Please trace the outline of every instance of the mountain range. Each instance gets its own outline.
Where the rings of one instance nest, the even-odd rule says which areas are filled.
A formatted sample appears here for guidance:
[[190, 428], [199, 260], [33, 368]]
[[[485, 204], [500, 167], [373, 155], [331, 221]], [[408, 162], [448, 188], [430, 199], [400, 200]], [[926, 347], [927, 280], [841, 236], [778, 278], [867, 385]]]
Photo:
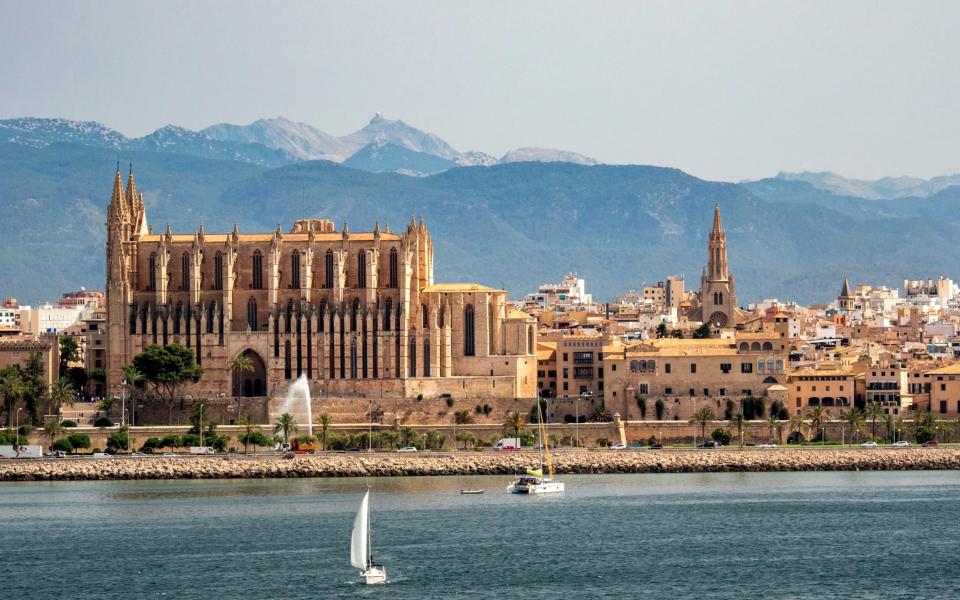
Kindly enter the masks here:
[[[585, 278], [595, 297], [604, 298], [676, 274], [687, 274], [688, 287], [697, 289], [714, 202], [720, 202], [741, 304], [769, 297], [822, 303], [836, 296], [843, 278], [897, 286], [902, 279], [956, 275], [955, 241], [960, 235], [960, 187], [935, 188], [948, 178], [939, 178], [921, 193], [887, 199], [854, 187], [838, 194], [835, 178], [800, 178], [783, 174], [763, 180], [737, 183], [705, 181], [676, 169], [634, 165], [602, 165], [572, 156], [531, 154], [515, 153], [498, 161], [479, 153], [459, 153], [440, 139], [401, 123], [376, 117], [366, 128], [334, 142], [288, 121], [282, 130], [300, 132], [277, 139], [279, 128], [251, 125], [258, 139], [224, 128], [217, 136], [168, 126], [142, 138], [128, 138], [97, 123], [47, 119], [0, 120], [0, 233], [5, 241], [5, 259], [0, 264], [0, 293], [33, 303], [81, 286], [96, 288], [103, 286], [105, 215], [117, 156], [134, 164], [138, 186], [144, 193], [150, 223], [160, 230], [169, 222], [176, 231], [227, 231], [237, 222], [242, 231], [272, 231], [279, 221], [286, 228], [297, 218], [328, 218], [357, 230], [372, 229], [376, 221], [398, 230], [415, 215], [424, 216], [436, 246], [436, 273], [439, 281], [476, 281], [507, 288], [515, 298], [572, 270]], [[323, 144], [330, 151], [357, 148], [343, 161], [304, 159]]]

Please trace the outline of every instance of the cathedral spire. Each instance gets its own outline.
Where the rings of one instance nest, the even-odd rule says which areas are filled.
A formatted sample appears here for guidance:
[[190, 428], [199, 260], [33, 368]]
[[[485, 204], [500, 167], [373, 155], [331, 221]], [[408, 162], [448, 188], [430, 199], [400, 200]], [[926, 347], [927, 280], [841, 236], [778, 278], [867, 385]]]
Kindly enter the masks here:
[[711, 237], [716, 236], [721, 236], [725, 235], [722, 225], [720, 213], [720, 207], [719, 203], [716, 203], [714, 212], [713, 223], [711, 234]]
[[721, 220], [719, 203], [717, 203], [714, 210], [713, 225], [708, 240], [708, 251], [707, 274], [709, 279], [714, 280], [728, 280], [728, 275], [727, 258], [726, 239]]
[[125, 213], [125, 198], [122, 177], [118, 166], [115, 175], [115, 179], [111, 199], [111, 209], [114, 211], [121, 211], [116, 215], [119, 216]]
[[852, 296], [848, 280], [845, 276], [844, 282], [839, 296], [841, 298], [848, 298]]

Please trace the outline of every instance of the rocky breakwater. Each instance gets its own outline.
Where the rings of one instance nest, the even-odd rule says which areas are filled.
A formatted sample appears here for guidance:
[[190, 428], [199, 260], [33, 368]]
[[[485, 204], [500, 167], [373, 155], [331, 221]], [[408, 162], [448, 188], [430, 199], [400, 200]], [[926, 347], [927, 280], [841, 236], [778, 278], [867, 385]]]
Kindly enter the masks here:
[[[168, 457], [0, 461], [0, 481], [272, 478], [394, 476], [471, 475], [514, 474], [538, 465], [537, 455], [529, 453], [464, 452], [455, 454], [437, 453], [400, 454], [392, 453], [362, 454], [327, 454], [291, 457], [267, 456]], [[553, 459], [556, 472], [572, 474], [608, 473], [675, 473], [720, 472], [893, 470], [960, 470], [960, 449], [805, 449], [721, 450], [558, 452]]]

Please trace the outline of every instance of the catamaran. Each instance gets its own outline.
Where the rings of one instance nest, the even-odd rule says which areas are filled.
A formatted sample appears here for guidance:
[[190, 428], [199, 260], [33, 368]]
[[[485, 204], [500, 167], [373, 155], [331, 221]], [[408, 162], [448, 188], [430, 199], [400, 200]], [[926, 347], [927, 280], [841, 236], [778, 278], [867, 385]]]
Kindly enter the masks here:
[[[508, 492], [518, 494], [536, 494], [559, 493], [566, 491], [564, 482], [553, 480], [553, 470], [543, 414], [538, 397], [537, 405], [538, 411], [538, 430], [540, 461], [540, 469], [530, 469], [516, 481], [507, 487]], [[548, 476], [544, 477], [544, 464], [546, 464]]]
[[367, 584], [381, 584], [386, 582], [386, 572], [384, 566], [373, 561], [371, 540], [369, 502], [370, 493], [368, 489], [362, 500], [354, 521], [351, 542], [351, 565], [360, 570], [360, 578]]

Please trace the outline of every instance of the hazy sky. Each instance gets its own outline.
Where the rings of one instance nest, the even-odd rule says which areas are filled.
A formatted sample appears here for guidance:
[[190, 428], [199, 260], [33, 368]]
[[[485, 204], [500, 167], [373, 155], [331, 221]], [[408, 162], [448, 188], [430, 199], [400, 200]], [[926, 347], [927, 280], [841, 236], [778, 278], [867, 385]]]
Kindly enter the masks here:
[[49, 116], [97, 120], [128, 135], [142, 135], [169, 123], [196, 129], [218, 122], [247, 123], [261, 117], [286, 116], [339, 136], [362, 127], [377, 110], [439, 135], [460, 150], [474, 149], [497, 155], [521, 145], [571, 149], [608, 162], [674, 166], [704, 178], [730, 180], [768, 176], [782, 170], [830, 170], [856, 177], [895, 175], [929, 176], [960, 172], [960, 2], [557, 2], [281, 2], [201, 1], [140, 3], [135, 1], [51, 2], [0, 0], [0, 117]]

